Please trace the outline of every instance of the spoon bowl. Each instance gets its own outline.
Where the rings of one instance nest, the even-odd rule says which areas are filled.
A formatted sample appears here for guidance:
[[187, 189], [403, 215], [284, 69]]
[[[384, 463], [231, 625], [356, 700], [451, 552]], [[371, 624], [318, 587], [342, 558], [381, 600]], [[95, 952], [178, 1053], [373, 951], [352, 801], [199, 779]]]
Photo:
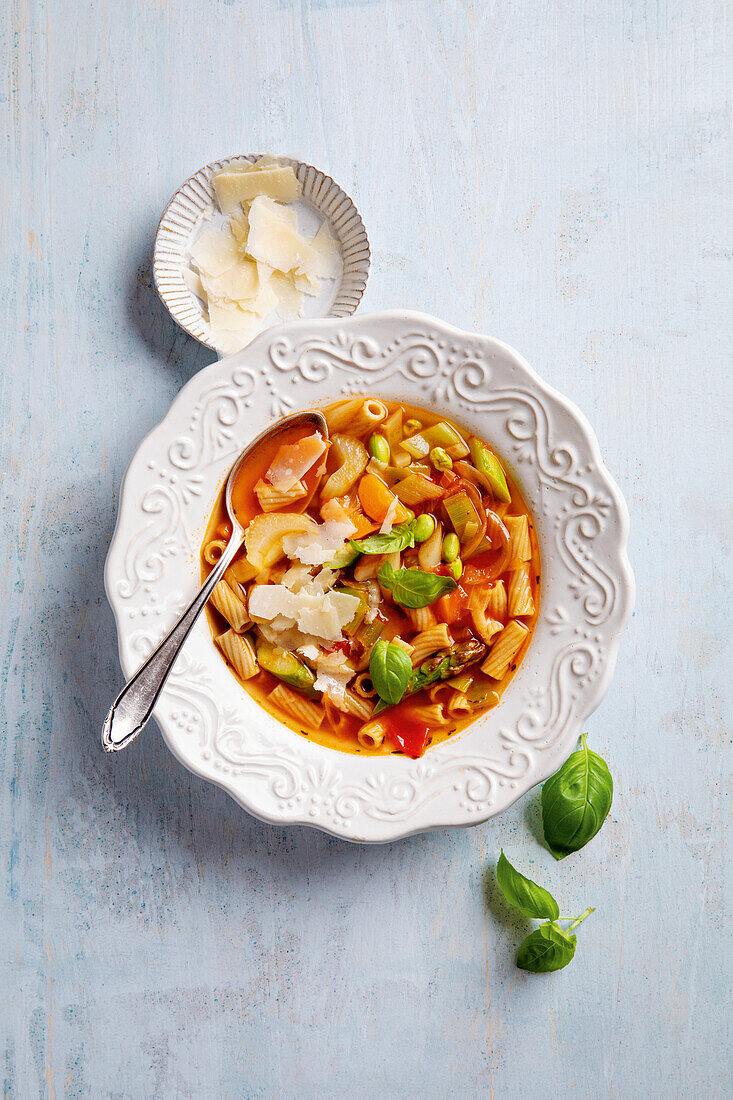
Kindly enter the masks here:
[[321, 433], [325, 441], [329, 438], [328, 427], [324, 415], [314, 410], [285, 417], [251, 441], [241, 453], [228, 474], [225, 491], [225, 505], [232, 532], [226, 547], [198, 592], [167, 635], [128, 682], [114, 701], [105, 719], [101, 740], [106, 752], [115, 752], [125, 747], [138, 736], [148, 721], [177, 657], [191, 630], [206, 604], [211, 594], [243, 543], [245, 532], [237, 516], [233, 503], [233, 489], [240, 471], [246, 460], [259, 445], [286, 431], [309, 425]]

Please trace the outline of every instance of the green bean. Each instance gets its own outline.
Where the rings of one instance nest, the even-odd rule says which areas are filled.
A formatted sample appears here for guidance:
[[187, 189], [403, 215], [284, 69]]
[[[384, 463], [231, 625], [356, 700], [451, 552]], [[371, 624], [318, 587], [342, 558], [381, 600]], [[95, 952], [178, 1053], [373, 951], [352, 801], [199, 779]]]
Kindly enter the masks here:
[[460, 553], [460, 543], [458, 537], [455, 533], [450, 533], [443, 538], [442, 549], [442, 556], [445, 563], [452, 563], [457, 559]]
[[424, 513], [417, 518], [413, 530], [413, 534], [416, 543], [422, 543], [431, 537], [435, 530], [436, 524], [435, 518], [430, 513]]
[[373, 434], [369, 441], [369, 450], [371, 454], [377, 461], [385, 464], [389, 462], [390, 456], [390, 448], [384, 436], [377, 434]]

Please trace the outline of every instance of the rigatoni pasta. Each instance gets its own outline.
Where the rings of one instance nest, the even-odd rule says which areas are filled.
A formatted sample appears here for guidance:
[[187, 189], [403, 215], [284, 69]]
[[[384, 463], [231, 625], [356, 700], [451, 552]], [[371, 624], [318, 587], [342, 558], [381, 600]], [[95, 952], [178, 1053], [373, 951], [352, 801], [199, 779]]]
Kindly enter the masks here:
[[[452, 736], [500, 702], [530, 639], [537, 618], [540, 565], [533, 521], [514, 483], [489, 445], [432, 411], [414, 409], [378, 398], [354, 397], [324, 409], [330, 438], [307, 426], [264, 440], [233, 486], [233, 507], [245, 533], [244, 544], [211, 595], [209, 615], [216, 643], [246, 692], [293, 730], [331, 748], [360, 753], [421, 755], [427, 747]], [[202, 571], [207, 574], [224, 553], [231, 530], [220, 503], [202, 545]]]

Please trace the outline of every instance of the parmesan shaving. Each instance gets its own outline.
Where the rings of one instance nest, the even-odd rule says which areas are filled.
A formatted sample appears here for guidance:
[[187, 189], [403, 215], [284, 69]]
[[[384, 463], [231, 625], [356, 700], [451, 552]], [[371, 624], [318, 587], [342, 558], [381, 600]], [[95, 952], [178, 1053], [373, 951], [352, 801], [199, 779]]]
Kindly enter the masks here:
[[246, 163], [227, 167], [211, 177], [223, 221], [205, 224], [190, 250], [191, 267], [182, 274], [188, 289], [202, 302], [208, 311], [212, 343], [226, 353], [240, 349], [261, 330], [277, 320], [290, 320], [303, 315], [304, 296], [315, 297], [321, 291], [321, 281], [339, 279], [342, 268], [340, 246], [324, 220], [312, 239], [300, 234], [295, 203], [303, 191], [292, 167], [267, 154], [252, 164]]
[[379, 530], [379, 534], [387, 534], [392, 531], [394, 518], [396, 513], [399, 502], [397, 497], [394, 496], [388, 508], [383, 521]]
[[296, 594], [282, 584], [255, 585], [250, 593], [247, 610], [253, 619], [273, 622], [279, 630], [297, 627], [300, 632], [328, 641], [341, 639], [343, 627], [351, 621], [356, 613], [360, 602], [359, 598], [348, 594], [332, 591], [324, 593], [319, 586], [311, 584], [303, 585]]
[[300, 440], [296, 443], [281, 446], [269, 468], [266, 476], [277, 491], [287, 492], [300, 481], [326, 449], [326, 444], [320, 433], [315, 433]]
[[345, 547], [347, 538], [357, 530], [350, 521], [342, 522], [328, 521], [318, 526], [316, 530], [288, 535], [283, 538], [283, 550], [288, 557], [297, 559], [305, 564], [314, 565], [322, 565], [333, 559], [337, 552]]
[[242, 202], [251, 201], [261, 194], [282, 202], [292, 202], [300, 196], [302, 188], [291, 166], [267, 166], [258, 171], [234, 170], [224, 170], [215, 174], [212, 179], [220, 209], [226, 214], [235, 213]]

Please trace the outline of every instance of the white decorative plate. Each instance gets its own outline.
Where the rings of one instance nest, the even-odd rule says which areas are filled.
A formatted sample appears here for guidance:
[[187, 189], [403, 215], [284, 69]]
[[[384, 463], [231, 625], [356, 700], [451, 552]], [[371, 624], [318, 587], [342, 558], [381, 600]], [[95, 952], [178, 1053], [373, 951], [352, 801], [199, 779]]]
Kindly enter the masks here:
[[192, 771], [220, 785], [254, 815], [271, 823], [304, 823], [354, 841], [384, 842], [436, 827], [474, 825], [498, 813], [557, 769], [574, 747], [581, 725], [601, 700], [610, 683], [621, 633], [632, 609], [634, 584], [626, 553], [628, 516], [624, 501], [603, 464], [596, 439], [581, 412], [541, 380], [519, 354], [499, 341], [462, 332], [424, 314], [394, 311], [340, 320], [306, 320], [266, 332], [240, 353], [207, 367], [183, 388], [164, 420], [141, 444], [124, 479], [118, 521], [106, 566], [106, 589], [117, 620], [122, 666], [129, 677], [171, 624], [199, 585], [199, 547], [212, 506], [235, 456], [247, 442], [281, 414], [360, 391], [441, 409], [493, 443], [517, 480], [536, 521], [542, 564], [540, 615], [532, 643], [500, 705], [464, 731], [413, 760], [400, 756], [358, 756], [327, 749], [304, 739], [268, 715], [240, 687], [215, 648], [205, 618], [198, 621], [156, 707], [155, 716], [170, 750]]

